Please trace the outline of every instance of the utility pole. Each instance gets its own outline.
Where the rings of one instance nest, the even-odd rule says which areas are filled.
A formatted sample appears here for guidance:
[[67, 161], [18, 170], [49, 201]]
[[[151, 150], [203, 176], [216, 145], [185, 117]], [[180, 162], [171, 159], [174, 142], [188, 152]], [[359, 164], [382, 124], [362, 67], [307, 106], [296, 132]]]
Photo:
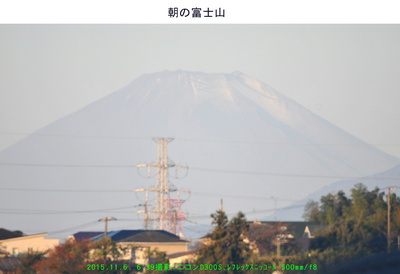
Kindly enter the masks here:
[[276, 222], [277, 218], [277, 197], [271, 196], [271, 199], [275, 200], [274, 201], [274, 219]]
[[107, 227], [108, 221], [117, 220], [116, 218], [112, 217], [104, 217], [98, 220], [99, 221], [104, 221], [105, 223], [104, 235], [104, 239], [108, 238], [107, 237]]
[[[180, 211], [180, 205], [185, 201], [180, 198], [180, 192], [190, 193], [189, 191], [179, 190], [169, 182], [169, 169], [174, 168], [176, 173], [175, 177], [178, 178], [177, 168], [189, 169], [187, 166], [177, 165], [168, 158], [168, 151], [167, 146], [174, 138], [152, 138], [157, 144], [158, 151], [157, 156], [157, 160], [151, 164], [144, 164], [136, 165], [137, 168], [147, 168], [147, 177], [150, 177], [151, 171], [150, 173], [151, 168], [156, 168], [156, 184], [149, 188], [143, 189], [136, 189], [135, 192], [146, 192], [146, 200], [144, 204], [144, 211], [137, 211], [137, 213], [144, 213], [144, 226], [147, 230], [151, 222], [153, 229], [167, 230], [172, 233], [177, 233], [176, 229], [182, 227], [180, 222], [184, 219], [183, 215], [188, 213]], [[155, 194], [155, 202], [149, 210], [149, 192]], [[171, 199], [170, 194], [174, 192], [178, 192], [178, 199]]]
[[278, 235], [277, 238], [277, 259], [279, 262], [280, 256], [280, 235]]
[[391, 238], [390, 231], [391, 233], [390, 224], [390, 214], [391, 208], [390, 195], [390, 191], [395, 191], [396, 189], [397, 188], [392, 186], [387, 188], [388, 192], [387, 197], [387, 209], [388, 211], [387, 216], [388, 214], [387, 223], [387, 251], [389, 254], [390, 250], [390, 244]]
[[400, 250], [400, 236], [397, 236], [398, 250], [399, 252]]

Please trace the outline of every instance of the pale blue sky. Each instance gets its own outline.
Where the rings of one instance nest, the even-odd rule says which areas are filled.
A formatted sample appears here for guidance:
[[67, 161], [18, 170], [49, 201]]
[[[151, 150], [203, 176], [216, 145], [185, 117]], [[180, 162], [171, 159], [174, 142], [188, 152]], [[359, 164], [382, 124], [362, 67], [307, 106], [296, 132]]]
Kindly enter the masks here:
[[0, 151], [24, 137], [23, 133], [30, 133], [94, 101], [123, 87], [140, 75], [165, 70], [185, 70], [228, 73], [239, 70], [266, 83], [337, 126], [393, 155], [400, 157], [400, 110], [399, 106], [400, 92], [400, 25], [395, 25], [0, 25]]

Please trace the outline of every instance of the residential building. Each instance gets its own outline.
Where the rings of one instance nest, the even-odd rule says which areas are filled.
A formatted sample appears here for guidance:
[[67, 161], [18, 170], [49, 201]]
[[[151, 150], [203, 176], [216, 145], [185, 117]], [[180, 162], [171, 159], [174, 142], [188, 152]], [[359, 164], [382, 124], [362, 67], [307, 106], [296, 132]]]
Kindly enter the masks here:
[[[163, 230], [121, 230], [117, 231], [112, 231], [107, 233], [107, 237], [111, 238], [119, 247], [127, 249], [126, 255], [119, 259], [132, 262], [138, 264], [145, 264], [149, 263], [148, 252], [153, 250], [157, 250], [161, 252], [164, 252], [168, 255], [175, 254], [189, 251], [188, 246], [189, 242], [181, 239], [176, 235]], [[69, 237], [75, 239], [81, 239], [85, 238], [94, 241], [101, 240], [105, 234], [101, 232], [79, 232]], [[89, 235], [95, 235], [92, 237]]]
[[45, 252], [49, 250], [54, 248], [55, 246], [59, 245], [59, 239], [49, 239], [45, 238], [49, 233], [43, 233], [41, 234], [32, 235], [26, 236], [18, 237], [2, 240], [0, 240], [0, 250], [10, 256], [17, 256], [22, 253], [25, 254], [29, 251], [34, 251]]
[[306, 238], [313, 238], [315, 237], [315, 233], [317, 230], [321, 230], [327, 227], [326, 225], [317, 225], [313, 224], [315, 225], [307, 225], [305, 228], [303, 237]]
[[294, 249], [300, 252], [308, 249], [310, 239], [306, 237], [305, 231], [307, 227], [314, 227], [317, 225], [312, 222], [290, 221], [251, 221], [253, 222], [248, 222], [250, 229], [257, 227], [265, 228], [273, 232], [270, 236], [276, 237], [276, 245], [278, 241], [278, 237], [281, 245], [288, 243], [292, 243]]
[[188, 250], [190, 251], [181, 252], [170, 254], [167, 256], [169, 260], [169, 263], [171, 267], [179, 267], [180, 264], [192, 263], [193, 262], [196, 260], [197, 256], [196, 252], [192, 250]]

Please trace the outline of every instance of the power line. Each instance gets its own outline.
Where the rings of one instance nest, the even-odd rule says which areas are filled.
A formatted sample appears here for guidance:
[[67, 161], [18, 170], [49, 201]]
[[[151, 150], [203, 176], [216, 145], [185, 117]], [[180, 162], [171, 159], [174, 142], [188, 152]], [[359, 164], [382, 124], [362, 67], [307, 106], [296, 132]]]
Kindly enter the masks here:
[[[92, 190], [84, 189], [80, 190], [68, 189], [44, 189], [22, 188], [0, 188], [0, 190], [11, 191], [25, 191], [46, 192], [103, 192], [107, 193], [112, 192], [125, 193], [130, 192], [134, 192], [134, 190]], [[244, 195], [230, 195], [219, 193], [196, 192], [195, 192], [192, 192], [192, 194], [196, 194], [204, 196], [216, 196], [220, 197], [221, 195], [225, 197], [234, 198], [256, 199], [268, 199], [268, 197], [242, 196]], [[284, 199], [286, 198], [281, 198]]]
[[195, 142], [199, 142], [222, 143], [244, 144], [253, 145], [274, 145], [274, 146], [278, 145], [303, 146], [400, 146], [400, 144], [372, 144], [364, 142], [356, 143], [303, 143], [281, 142], [276, 142], [254, 141], [250, 141], [228, 140], [219, 140], [201, 139], [179, 138], [175, 138], [175, 140], [182, 141]]
[[[50, 231], [46, 233], [51, 234], [59, 234], [75, 230], [79, 228], [81, 228], [91, 226], [99, 223], [97, 222], [99, 221], [91, 221], [91, 222], [83, 224], [68, 228], [60, 230]], [[118, 221], [132, 221], [137, 222], [140, 220], [132, 219], [118, 219]], [[37, 232], [32, 232], [35, 233]]]
[[92, 193], [112, 193], [110, 192], [117, 193], [126, 193], [134, 191], [132, 190], [88, 190], [60, 189], [42, 189], [24, 188], [0, 188], [0, 190], [5, 191], [23, 191], [42, 192], [70, 192], [77, 193], [75, 192]]
[[[79, 228], [90, 226], [98, 223], [98, 221], [92, 221], [87, 223], [68, 228], [60, 230], [52, 231], [46, 233], [53, 234], [59, 234], [75, 230]], [[184, 220], [195, 224], [197, 225], [201, 225], [199, 223], [191, 221], [191, 219], [198, 219], [210, 218], [210, 214], [206, 215], [203, 215], [193, 216], [189, 219]], [[243, 213], [246, 214], [256, 213], [269, 212], [276, 210], [274, 209], [263, 209], [265, 210], [260, 210], [245, 212]], [[299, 204], [301, 205], [297, 205], [281, 208], [279, 208], [279, 210], [283, 210], [291, 208], [301, 207], [305, 205], [306, 204]], [[133, 219], [118, 219], [118, 221], [141, 222], [139, 221], [141, 220]], [[192, 230], [192, 231], [200, 234], [200, 232], [195, 231], [185, 226], [185, 229]], [[233, 216], [236, 214], [234, 213], [227, 213], [227, 216]], [[36, 213], [28, 213], [31, 214], [38, 214]], [[129, 208], [131, 207], [126, 207]]]
[[0, 135], [18, 135], [22, 136], [43, 137], [58, 137], [79, 138], [87, 138], [108, 139], [139, 139], [146, 140], [151, 139], [151, 137], [147, 137], [127, 136], [111, 136], [87, 135], [76, 135], [60, 134], [56, 134], [36, 133], [30, 133], [32, 134], [27, 133], [7, 132], [0, 132]]
[[198, 171], [214, 172], [223, 173], [245, 174], [254, 175], [261, 175], [281, 177], [288, 177], [311, 178], [316, 178], [339, 179], [347, 179], [368, 180], [400, 180], [400, 177], [358, 177], [354, 176], [320, 175], [298, 174], [291, 174], [277, 173], [267, 172], [251, 171], [229, 170], [224, 169], [204, 168], [190, 167], [191, 170]]
[[[84, 190], [62, 189], [42, 189], [22, 188], [0, 188], [0, 190], [5, 191], [22, 191], [45, 192], [70, 192], [75, 193], [79, 192], [86, 193], [108, 193], [112, 192], [117, 193], [125, 193], [134, 192], [134, 190]], [[197, 192], [191, 192], [191, 194], [203, 196], [214, 197], [218, 197], [238, 199], [261, 200], [268, 200], [275, 199], [283, 201], [287, 201], [296, 202], [301, 200], [286, 199], [288, 198], [272, 197], [268, 196], [268, 197], [255, 196], [235, 195], [231, 195], [224, 193], [219, 193]]]
[[94, 224], [97, 224], [97, 221], [94, 221], [80, 225], [76, 226], [61, 230], [48, 232], [50, 234], [59, 234], [69, 231], [74, 230], [78, 228], [86, 227]]
[[128, 209], [137, 207], [142, 205], [134, 205], [136, 206], [132, 206], [115, 208], [102, 209], [90, 210], [79, 211], [79, 210], [75, 211], [71, 210], [65, 211], [67, 210], [46, 210], [36, 209], [38, 210], [32, 209], [22, 209], [4, 208], [0, 208], [0, 213], [3, 214], [76, 214], [97, 213], [125, 213], [127, 212], [116, 211], [114, 210]]
[[132, 165], [94, 165], [74, 164], [42, 164], [24, 163], [0, 163], [0, 166], [19, 166], [38, 167], [52, 167], [79, 168], [132, 168], [136, 166]]
[[[400, 144], [394, 144], [396, 143], [388, 144], [390, 143], [382, 144], [371, 144], [363, 142], [359, 143], [301, 143], [279, 142], [251, 141], [229, 140], [204, 139], [182, 138], [174, 138], [174, 140], [190, 142], [197, 142], [220, 143], [245, 144], [252, 145], [280, 145], [303, 146], [371, 146], [400, 146]], [[149, 140], [154, 137], [125, 136], [109, 135], [102, 136], [96, 135], [80, 135], [58, 134], [34, 133], [6, 132], [0, 132], [0, 135], [18, 135], [22, 136], [45, 137], [57, 137], [80, 138], [87, 138], [106, 139], [110, 139], [145, 140]]]
[[301, 201], [299, 200], [294, 200], [285, 198], [275, 197], [267, 196], [269, 197], [254, 196], [234, 195], [225, 194], [217, 193], [197, 192], [193, 192], [191, 193], [195, 195], [210, 196], [222, 198], [244, 199], [257, 200], [275, 200], [273, 199], [289, 201], [294, 202]]
[[[400, 177], [364, 177], [350, 176], [328, 175], [321, 175], [301, 174], [297, 174], [277, 173], [271, 172], [249, 171], [238, 170], [220, 169], [211, 168], [195, 167], [190, 167], [189, 170], [199, 171], [212, 172], [234, 174], [262, 175], [266, 176], [285, 177], [310, 178], [340, 179], [346, 179], [369, 180], [400, 180]], [[54, 167], [77, 168], [135, 168], [135, 165], [89, 165], [67, 164], [44, 164], [22, 163], [0, 163], [0, 166], [17, 166], [40, 167]]]
[[[273, 212], [276, 210], [287, 210], [295, 208], [303, 207], [307, 204], [303, 203], [300, 203], [302, 204], [297, 204], [289, 206], [277, 208], [272, 208], [257, 210], [248, 211], [242, 212], [246, 215], [250, 215], [258, 213], [266, 213]], [[191, 214], [190, 219], [189, 217], [187, 221], [190, 222], [194, 219], [200, 219], [211, 218], [210, 215], [211, 214], [206, 215], [200, 214], [202, 215], [195, 215]], [[226, 213], [227, 216], [232, 217], [236, 215], [238, 213]]]
[[[80, 225], [79, 225], [65, 229], [56, 231], [51, 231], [47, 233], [51, 234], [59, 234], [70, 231], [75, 230], [79, 228], [90, 226], [96, 224], [98, 224], [98, 221], [93, 221], [88, 223], [87, 223]], [[129, 220], [127, 219], [118, 219], [118, 221], [124, 221]], [[139, 221], [134, 219], [129, 219], [130, 222], [131, 221]]]

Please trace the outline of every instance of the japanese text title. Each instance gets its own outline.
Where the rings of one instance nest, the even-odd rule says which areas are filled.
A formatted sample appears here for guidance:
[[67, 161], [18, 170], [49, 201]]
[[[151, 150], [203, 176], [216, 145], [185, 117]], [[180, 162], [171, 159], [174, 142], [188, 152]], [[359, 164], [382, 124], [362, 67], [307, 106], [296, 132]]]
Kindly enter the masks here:
[[221, 17], [225, 17], [225, 9], [220, 8], [216, 9], [210, 9], [209, 7], [205, 9], [200, 8], [196, 7], [191, 9], [187, 8], [170, 7], [168, 10], [168, 16], [171, 18], [185, 17], [189, 17], [190, 16], [194, 18]]

